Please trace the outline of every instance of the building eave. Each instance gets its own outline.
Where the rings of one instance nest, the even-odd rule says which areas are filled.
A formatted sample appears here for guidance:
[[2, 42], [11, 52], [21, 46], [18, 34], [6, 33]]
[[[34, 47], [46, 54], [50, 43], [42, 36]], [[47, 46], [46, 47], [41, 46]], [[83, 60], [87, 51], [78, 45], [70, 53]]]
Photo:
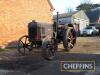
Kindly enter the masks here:
[[51, 8], [51, 11], [55, 10], [55, 9], [52, 4], [50, 0], [47, 0]]

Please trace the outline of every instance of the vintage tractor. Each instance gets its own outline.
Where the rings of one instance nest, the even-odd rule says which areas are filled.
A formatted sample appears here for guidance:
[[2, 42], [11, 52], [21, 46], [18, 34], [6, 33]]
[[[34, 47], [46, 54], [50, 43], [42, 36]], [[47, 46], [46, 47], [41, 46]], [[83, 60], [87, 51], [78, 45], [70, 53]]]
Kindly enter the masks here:
[[41, 23], [34, 21], [32, 21], [32, 22], [28, 24], [28, 35], [25, 35], [21, 37], [18, 41], [18, 52], [22, 54], [23, 55], [24, 55], [31, 51], [35, 48], [41, 48], [42, 52], [43, 59], [44, 58], [50, 60], [54, 58], [56, 51], [57, 53], [58, 48], [58, 44], [63, 43], [63, 45], [65, 49], [65, 51], [68, 51], [73, 48], [76, 42], [76, 34], [74, 28], [75, 27], [71, 24], [66, 25], [62, 24], [58, 24], [58, 22], [54, 22], [53, 24]]

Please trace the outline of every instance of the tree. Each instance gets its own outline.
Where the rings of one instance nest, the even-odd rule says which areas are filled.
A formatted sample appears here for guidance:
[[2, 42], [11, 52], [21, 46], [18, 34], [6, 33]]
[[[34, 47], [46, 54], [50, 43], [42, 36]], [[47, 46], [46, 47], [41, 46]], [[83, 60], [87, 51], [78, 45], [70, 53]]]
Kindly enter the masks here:
[[90, 0], [81, 0], [81, 4], [86, 4], [84, 3], [88, 4], [92, 4], [92, 1]]
[[94, 8], [100, 7], [100, 4], [94, 4], [90, 1], [92, 0], [85, 0], [78, 6], [77, 6], [76, 10], [84, 10], [86, 12]]
[[84, 10], [86, 12], [90, 10], [95, 8], [100, 7], [100, 4], [80, 4], [77, 8], [76, 10]]
[[68, 13], [69, 13], [73, 12], [73, 8], [71, 6], [66, 8], [67, 12]]
[[81, 2], [81, 3], [77, 8], [77, 10], [84, 10], [85, 12], [90, 10], [90, 8], [91, 10], [93, 5], [91, 1], [92, 0], [83, 0], [83, 2]]
[[90, 10], [91, 8], [92, 10], [92, 4], [88, 4], [84, 3], [86, 4], [82, 4], [77, 7], [77, 10], [84, 10], [85, 12]]

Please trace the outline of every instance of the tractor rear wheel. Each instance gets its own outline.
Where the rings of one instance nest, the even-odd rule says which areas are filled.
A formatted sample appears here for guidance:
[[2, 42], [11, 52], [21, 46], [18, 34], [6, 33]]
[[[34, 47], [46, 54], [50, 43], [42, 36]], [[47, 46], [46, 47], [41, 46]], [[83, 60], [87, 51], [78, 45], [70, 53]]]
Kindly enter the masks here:
[[64, 30], [63, 35], [63, 45], [66, 51], [68, 51], [73, 48], [76, 42], [76, 34], [74, 29], [72, 28], [74, 27], [68, 27], [68, 29], [66, 30]]

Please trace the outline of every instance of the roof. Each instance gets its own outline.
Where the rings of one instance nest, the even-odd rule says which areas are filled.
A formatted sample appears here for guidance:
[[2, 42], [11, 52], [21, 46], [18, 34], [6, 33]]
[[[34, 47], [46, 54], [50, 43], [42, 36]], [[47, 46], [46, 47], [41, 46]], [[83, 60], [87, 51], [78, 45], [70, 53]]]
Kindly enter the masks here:
[[[63, 13], [58, 15], [59, 17], [58, 18], [61, 18], [70, 17], [78, 12], [79, 11], [73, 11], [75, 12], [67, 13]], [[54, 19], [56, 19], [57, 17], [57, 15], [54, 15]]]
[[93, 9], [86, 13], [89, 18], [91, 23], [97, 22], [98, 18], [99, 20], [100, 14], [100, 7]]
[[55, 10], [50, 0], [47, 0], [52, 10]]

